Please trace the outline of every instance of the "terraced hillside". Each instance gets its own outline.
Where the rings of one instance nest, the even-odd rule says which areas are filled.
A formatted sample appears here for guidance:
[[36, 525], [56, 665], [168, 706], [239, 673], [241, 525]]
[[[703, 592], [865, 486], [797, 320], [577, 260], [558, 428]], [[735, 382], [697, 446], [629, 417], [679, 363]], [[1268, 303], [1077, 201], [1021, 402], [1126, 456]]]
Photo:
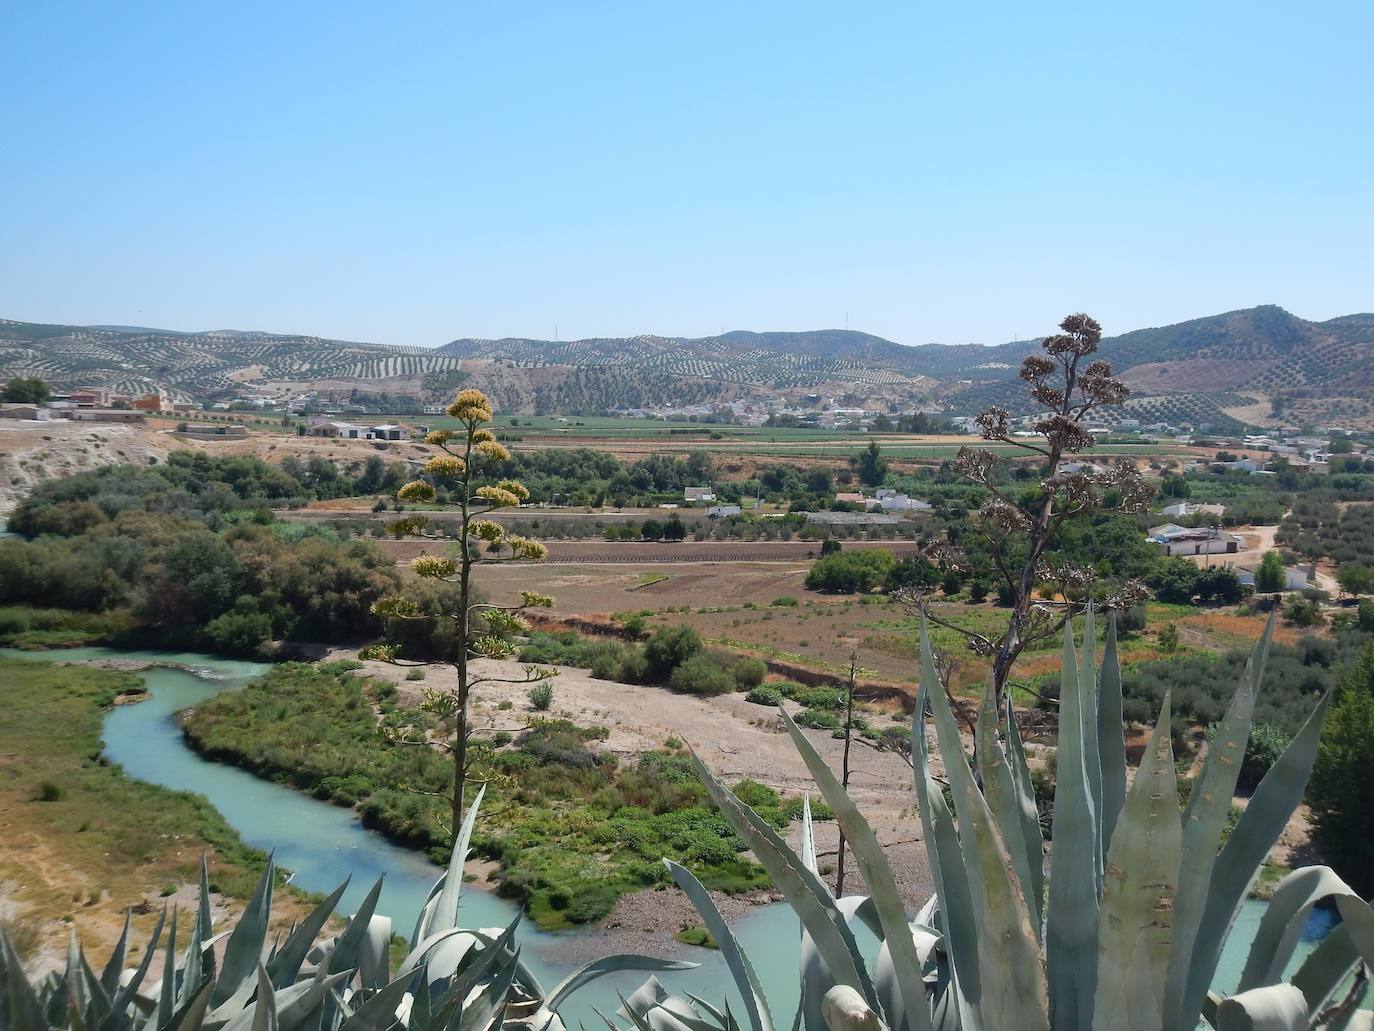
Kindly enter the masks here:
[[[73, 327], [0, 321], [0, 376], [39, 375], [61, 388], [102, 385], [133, 393], [158, 389], [175, 397], [202, 400], [234, 396], [248, 384], [285, 391], [314, 388], [441, 399], [461, 380], [488, 391], [503, 411], [525, 413], [585, 412], [721, 402], [749, 396], [818, 394], [848, 407], [903, 410], [919, 405], [967, 415], [997, 403], [1020, 415], [1029, 409], [1016, 369], [1037, 340], [990, 346], [929, 344], [909, 347], [865, 333], [835, 330], [759, 333], [737, 331], [704, 338], [645, 336], [558, 341], [517, 338], [456, 340], [434, 350], [235, 331], [190, 334], [126, 327]], [[1153, 422], [1209, 423], [1219, 431], [1276, 421], [1335, 422], [1355, 428], [1374, 427], [1374, 314], [1350, 315], [1320, 323], [1301, 319], [1275, 306], [1265, 306], [1109, 337], [1102, 347], [1136, 395], [1118, 417]]]
[[215, 399], [235, 395], [245, 382], [268, 381], [303, 383], [321, 380], [395, 382], [399, 392], [418, 393], [425, 375], [457, 371], [462, 361], [426, 348], [350, 343], [313, 337], [230, 331], [187, 333], [120, 327], [84, 327], [34, 324], [0, 320], [0, 372], [5, 376], [38, 375], [59, 389], [102, 387], [133, 394], [157, 391], [181, 400]]

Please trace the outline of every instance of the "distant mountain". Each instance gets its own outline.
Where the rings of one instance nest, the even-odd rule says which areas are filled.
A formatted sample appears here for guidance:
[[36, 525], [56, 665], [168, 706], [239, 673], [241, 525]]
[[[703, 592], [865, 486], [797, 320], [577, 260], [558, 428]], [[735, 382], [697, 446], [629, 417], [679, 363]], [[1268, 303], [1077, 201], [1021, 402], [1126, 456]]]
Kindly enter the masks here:
[[[750, 396], [783, 395], [805, 404], [816, 393], [841, 404], [898, 410], [918, 405], [966, 415], [994, 403], [1025, 411], [1025, 391], [1015, 376], [1022, 357], [1038, 347], [1038, 339], [991, 346], [929, 344], [911, 347], [858, 331], [732, 332], [701, 338], [644, 336], [556, 341], [523, 338], [459, 339], [432, 350], [233, 330], [187, 333], [133, 327], [44, 325], [0, 320], [0, 375], [39, 374], [59, 387], [107, 386], [132, 392], [159, 389], [181, 398], [223, 399], [253, 387], [283, 391], [312, 389], [440, 400], [460, 380], [486, 389], [505, 411], [591, 411], [719, 402]], [[1152, 415], [1232, 426], [1276, 416], [1333, 419], [1356, 425], [1374, 424], [1374, 314], [1357, 314], [1320, 322], [1305, 321], [1275, 306], [1262, 306], [1109, 337], [1101, 349], [1135, 393], [1121, 418]]]

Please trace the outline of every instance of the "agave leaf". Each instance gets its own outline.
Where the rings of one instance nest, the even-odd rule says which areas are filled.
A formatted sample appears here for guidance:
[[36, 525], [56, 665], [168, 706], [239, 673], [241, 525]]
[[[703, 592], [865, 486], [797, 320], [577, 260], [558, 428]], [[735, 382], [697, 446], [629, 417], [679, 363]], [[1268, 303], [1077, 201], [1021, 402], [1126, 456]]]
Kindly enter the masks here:
[[1044, 841], [1023, 741], [1015, 717], [1012, 701], [1008, 693], [1006, 701], [1005, 726], [1006, 751], [1011, 766], [1014, 792], [1018, 807], [1030, 884], [1023, 889], [1031, 912], [1032, 926], [1038, 938], [1043, 937], [1044, 872]]
[[[745, 1004], [745, 1011], [749, 1017], [749, 1026], [755, 1031], [773, 1031], [772, 1014], [768, 1009], [768, 1001], [752, 965], [711, 898], [710, 894], [688, 870], [669, 859], [663, 859], [678, 887], [684, 890], [719, 948], [721, 956], [735, 981], [735, 987]], [[544, 1004], [549, 1009], [559, 1009], [552, 999]], [[804, 802], [801, 806], [805, 816], [809, 810], [809, 804]]]
[[[664, 858], [664, 864], [677, 884], [687, 895], [714, 939], [743, 999], [752, 1031], [772, 1031], [774, 1025], [765, 995], [752, 965], [705, 888], [685, 867]], [[559, 985], [544, 1005], [555, 1012], [563, 996], [563, 985]]]
[[447, 877], [447, 871], [434, 881], [417, 918], [409, 944], [410, 949], [414, 950], [420, 942], [429, 936], [428, 926]]
[[1261, 863], [1279, 837], [1302, 796], [1315, 758], [1323, 719], [1330, 697], [1329, 693], [1323, 696], [1302, 728], [1262, 780], [1222, 850], [1213, 869], [1203, 915], [1195, 939], [1177, 1026], [1188, 1027], [1195, 1023], [1218, 962], [1222, 946]]
[[351, 880], [350, 876], [313, 909], [309, 915], [294, 929], [267, 964], [267, 970], [275, 988], [283, 988], [295, 981], [307, 956], [324, 926], [337, 907]]
[[210, 890], [208, 882], [208, 867], [206, 855], [202, 853], [199, 876], [198, 911], [197, 916], [199, 927], [199, 934], [202, 941], [207, 940], [213, 935], [213, 920], [210, 902]]
[[1084, 615], [1083, 644], [1080, 654], [1079, 678], [1080, 690], [1080, 715], [1083, 732], [1083, 753], [1094, 817], [1094, 835], [1098, 859], [1095, 868], [1097, 889], [1100, 898], [1103, 857], [1106, 853], [1105, 841], [1107, 836], [1101, 802], [1103, 788], [1101, 758], [1098, 737], [1099, 724], [1096, 655], [1096, 621], [1093, 606], [1089, 602]]
[[814, 832], [808, 792], [803, 797], [801, 857], [807, 868], [814, 874], [818, 874], [818, 865], [815, 846]]
[[1173, 942], [1165, 988], [1165, 1013], [1177, 1021], [1182, 1008], [1196, 939], [1206, 906], [1207, 896], [1251, 727], [1251, 723], [1273, 620], [1249, 657], [1242, 678], [1222, 720], [1217, 725], [1202, 768], [1192, 788], [1184, 816], [1183, 846], [1174, 912]]
[[482, 784], [466, 814], [453, 848], [448, 869], [428, 929], [430, 934], [458, 926], [458, 908], [463, 882], [463, 868], [469, 852], [469, 843], [486, 787]]
[[1309, 1016], [1314, 1015], [1324, 1007], [1347, 976], [1354, 971], [1361, 960], [1347, 925], [1341, 925], [1332, 929], [1310, 953], [1289, 981], [1299, 988], [1307, 999]]
[[7, 1020], [7, 1031], [48, 1031], [48, 1022], [43, 1011], [43, 1007], [27, 977], [18, 956], [4, 931], [0, 930], [0, 973], [4, 973], [6, 991], [4, 1008], [0, 1012]]
[[241, 985], [255, 976], [266, 938], [270, 916], [275, 865], [271, 856], [253, 894], [228, 939], [222, 961], [220, 975], [212, 992], [212, 1007], [218, 1008], [238, 991]]
[[174, 1012], [175, 1006], [176, 956], [176, 939], [178, 912], [174, 906], [164, 953], [163, 973], [160, 988], [156, 1027], [166, 1022]]
[[1170, 944], [1172, 900], [1175, 891], [1182, 837], [1170, 730], [1171, 706], [1167, 692], [1160, 715], [1115, 829], [1104, 876], [1098, 933], [1098, 959], [1095, 1007], [1096, 1026], [1118, 1028], [1122, 1031], [1156, 1031], [1163, 1026], [1163, 999], [1158, 990], [1167, 970]]
[[209, 1007], [212, 985], [209, 981], [203, 983], [195, 995], [184, 1003], [173, 1016], [172, 1020], [167, 1026], [174, 1031], [200, 1031], [205, 1025], [205, 1018]]
[[[68, 953], [63, 975], [63, 984], [65, 991], [68, 1018], [71, 1023], [84, 1025], [84, 1017], [90, 1004], [90, 989], [85, 977], [85, 964], [78, 943], [74, 925], [69, 931]], [[0, 959], [0, 969], [5, 965]]]
[[126, 964], [129, 937], [131, 929], [131, 911], [126, 909], [122, 932], [101, 973], [100, 982], [107, 998], [111, 998], [118, 992], [120, 977]]
[[1088, 775], [1083, 728], [1086, 688], [1081, 682], [1070, 623], [1065, 624], [1062, 660], [1056, 786], [1053, 809], [1052, 850], [1046, 928], [1046, 955], [1052, 1018], [1057, 1031], [1091, 1027], [1097, 961], [1098, 896], [1094, 887], [1099, 883], [1100, 867], [1094, 801]]
[[258, 988], [257, 1002], [254, 1008], [252, 1031], [278, 1031], [278, 1017], [276, 1001], [271, 980], [265, 968], [260, 962], [257, 970]]
[[401, 976], [372, 995], [342, 1022], [340, 1031], [387, 1031], [397, 1023], [396, 1010], [403, 1000], [411, 982], [411, 978]]
[[1242, 992], [1279, 981], [1298, 943], [1313, 907], [1319, 900], [1338, 895], [1357, 898], [1346, 883], [1327, 866], [1315, 866], [1294, 870], [1283, 878], [1275, 888], [1270, 904], [1266, 907], [1250, 949], [1238, 988]]
[[136, 1001], [138, 989], [146, 976], [157, 950], [166, 917], [165, 908], [159, 915], [152, 934], [139, 965], [126, 983], [113, 998], [110, 1012], [101, 1025], [101, 1031], [119, 1031], [129, 1023], [128, 1007]]
[[1217, 1009], [1217, 1031], [1307, 1031], [1309, 1026], [1305, 997], [1289, 983], [1256, 988], [1222, 1000]]
[[975, 902], [952, 814], [930, 772], [925, 717], [930, 687], [940, 690], [932, 655], [923, 642], [923, 667], [912, 723], [914, 790], [922, 823], [922, 833], [936, 888], [940, 925], [944, 933], [954, 978], [966, 999], [975, 1003], [980, 996], [978, 937], [973, 916]]
[[906, 1016], [912, 1028], [923, 1031], [930, 1028], [929, 1011], [919, 962], [899, 889], [873, 830], [826, 763], [784, 709], [779, 708], [783, 721], [816, 784], [832, 810], [856, 859], [875, 905], [887, 944], [892, 951]]
[[200, 992], [201, 986], [211, 979], [206, 976], [207, 959], [204, 953], [203, 945], [201, 916], [198, 912], [192, 924], [190, 937], [184, 954], [181, 979], [177, 987], [174, 1005], [176, 1013], [181, 1013]]
[[[975, 722], [975, 757], [979, 768], [984, 796], [1008, 851], [1023, 896], [1029, 901], [1036, 882], [1033, 877], [1031, 853], [1032, 848], [1043, 864], [1040, 836], [1037, 823], [1034, 843], [1025, 841], [1024, 813], [1011, 766], [998, 736], [1000, 719], [993, 682], [989, 680], [986, 684]], [[1032, 919], [1032, 928], [1039, 938], [1038, 919]]]
[[956, 808], [959, 841], [974, 897], [973, 917], [977, 931], [981, 992], [975, 1003], [982, 1023], [989, 1028], [1017, 1027], [1030, 1031], [1049, 1027], [1045, 973], [1036, 936], [1031, 927], [1029, 911], [1009, 855], [986, 802], [968, 766], [953, 710], [936, 678], [927, 629], [922, 620], [923, 680], [929, 680], [925, 693], [930, 700], [939, 743]]
[[857, 987], [876, 1008], [877, 1000], [861, 954], [851, 932], [835, 908], [835, 903], [829, 891], [767, 823], [742, 802], [715, 777], [693, 751], [692, 757], [711, 798], [768, 872], [777, 887], [791, 903], [803, 925], [811, 935], [835, 981]]
[[569, 975], [552, 990], [541, 1008], [553, 1014], [578, 990], [605, 975], [627, 971], [668, 971], [694, 969], [699, 965], [691, 962], [669, 960], [633, 954], [614, 954], [591, 961]]
[[111, 999], [106, 994], [100, 980], [91, 967], [83, 951], [79, 953], [80, 973], [86, 988], [86, 1004], [82, 1014], [82, 1022], [86, 1028], [92, 1028], [99, 1024], [110, 1012]]
[[491, 1026], [499, 1027], [498, 1016], [504, 1011], [506, 998], [512, 984], [518, 959], [518, 950], [501, 964], [479, 993], [469, 1001], [460, 997], [459, 1005], [461, 1012], [458, 1024], [458, 1031], [480, 1031]]
[[361, 944], [357, 963], [360, 985], [366, 991], [377, 991], [387, 983], [389, 971], [389, 953], [392, 925], [391, 918], [374, 914], [367, 923], [364, 938]]
[[1122, 677], [1118, 653], [1117, 619], [1114, 612], [1110, 619], [1101, 670], [1097, 702], [1097, 734], [1100, 763], [1100, 799], [1104, 858], [1110, 847], [1110, 840], [1125, 802], [1126, 788], [1126, 756], [1124, 742], [1124, 729]]
[[[821, 1007], [824, 995], [835, 984], [813, 941], [803, 927], [801, 934], [798, 972], [800, 977], [800, 995], [793, 1025], [811, 1028], [825, 1028]], [[835, 909], [850, 928], [856, 918], [882, 942], [883, 934], [872, 899], [858, 896], [845, 896], [834, 900]], [[875, 990], [892, 1027], [900, 1031], [903, 1026], [897, 1015], [901, 1008], [899, 993], [893, 984], [885, 994], [875, 970], [874, 979]]]
[[335, 973], [356, 968], [360, 951], [368, 933], [368, 928], [382, 889], [384, 874], [376, 881], [349, 921], [343, 932], [337, 939], [324, 965], [327, 973]]

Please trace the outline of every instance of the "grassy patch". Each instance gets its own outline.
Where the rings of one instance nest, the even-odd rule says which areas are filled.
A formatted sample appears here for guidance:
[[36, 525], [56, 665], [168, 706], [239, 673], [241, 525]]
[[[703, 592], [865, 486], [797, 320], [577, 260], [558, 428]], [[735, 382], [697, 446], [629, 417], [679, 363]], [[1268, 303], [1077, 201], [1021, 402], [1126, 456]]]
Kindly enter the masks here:
[[202, 853], [210, 856], [212, 888], [234, 898], [247, 898], [266, 858], [246, 845], [204, 797], [132, 780], [100, 758], [102, 715], [118, 696], [138, 694], [143, 688], [136, 674], [0, 658], [0, 809], [5, 845], [0, 852], [0, 876], [44, 939], [52, 941], [66, 933], [52, 921], [77, 919], [87, 944], [99, 952], [117, 936], [121, 910], [144, 899], [156, 899], [164, 886], [194, 883]]
[[699, 947], [714, 949], [719, 949], [713, 936], [704, 926], [694, 925], [680, 930], [674, 934], [675, 940], [683, 944]]
[[[743, 857], [744, 846], [708, 798], [688, 757], [677, 750], [652, 751], [626, 763], [594, 747], [607, 730], [549, 718], [502, 744], [477, 739], [475, 777], [489, 785], [473, 848], [496, 863], [500, 891], [520, 900], [541, 927], [558, 929], [604, 918], [621, 894], [664, 883], [663, 856], [687, 864], [709, 888], [736, 893], [768, 885], [763, 868]], [[365, 824], [442, 862], [446, 857], [448, 832], [443, 794], [451, 789], [452, 773], [447, 757], [433, 749], [396, 744], [384, 731], [419, 733], [433, 729], [428, 716], [383, 697], [350, 671], [283, 663], [259, 683], [199, 706], [184, 725], [192, 745], [211, 757], [235, 762], [263, 776], [359, 810]], [[784, 799], [766, 787], [745, 782], [738, 790], [774, 826], [781, 828], [800, 813], [799, 799]]]

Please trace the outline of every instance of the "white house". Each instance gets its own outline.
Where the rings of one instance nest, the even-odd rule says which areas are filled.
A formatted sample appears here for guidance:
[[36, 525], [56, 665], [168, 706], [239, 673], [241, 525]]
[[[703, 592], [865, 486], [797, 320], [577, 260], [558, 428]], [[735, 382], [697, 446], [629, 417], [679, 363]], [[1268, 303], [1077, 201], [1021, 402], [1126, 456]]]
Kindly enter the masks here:
[[878, 506], [884, 511], [924, 511], [929, 510], [933, 507], [926, 502], [892, 490], [882, 489], [877, 492], [877, 498]]
[[1240, 550], [1241, 538], [1210, 527], [1198, 528], [1186, 528], [1173, 524], [1165, 524], [1148, 529], [1147, 539], [1160, 546], [1167, 557], [1235, 553]]
[[740, 505], [727, 504], [723, 505], [709, 507], [706, 512], [707, 518], [723, 518], [741, 514], [742, 510]]
[[[1290, 591], [1304, 590], [1309, 584], [1309, 574], [1304, 570], [1295, 566], [1284, 566], [1285, 580], [1283, 590]], [[1255, 587], [1255, 569], [1237, 569], [1237, 577], [1242, 586]]]
[[1225, 511], [1225, 506], [1220, 504], [1194, 504], [1185, 501], [1181, 501], [1161, 509], [1160, 515], [1171, 519], [1175, 519], [1200, 514], [1219, 516], [1223, 515]]
[[51, 411], [46, 407], [24, 403], [2, 403], [0, 407], [0, 418], [31, 421], [50, 421]]
[[367, 432], [368, 439], [397, 441], [406, 439], [407, 431], [405, 427], [395, 424], [379, 424], [369, 428]]
[[1094, 463], [1086, 462], [1066, 461], [1059, 464], [1056, 471], [1060, 475], [1089, 474], [1095, 475], [1103, 472], [1103, 467]]
[[688, 486], [684, 488], [684, 500], [687, 502], [710, 502], [715, 500], [716, 496], [712, 488], [708, 486]]

